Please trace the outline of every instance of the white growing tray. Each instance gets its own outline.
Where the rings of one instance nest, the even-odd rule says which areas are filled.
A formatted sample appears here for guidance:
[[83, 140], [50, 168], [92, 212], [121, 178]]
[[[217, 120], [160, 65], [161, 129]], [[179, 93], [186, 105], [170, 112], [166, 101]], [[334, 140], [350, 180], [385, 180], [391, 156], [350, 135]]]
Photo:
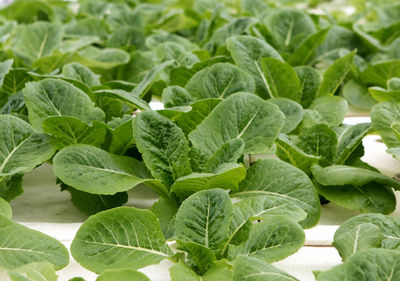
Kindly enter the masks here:
[[[13, 220], [47, 234], [59, 240], [68, 248], [81, 224], [87, 217], [78, 211], [72, 203], [68, 192], [60, 192], [60, 188], [55, 183], [56, 179], [52, 172], [52, 166], [44, 165], [25, 175], [23, 185], [25, 192], [10, 203], [14, 211]], [[288, 272], [302, 281], [314, 281], [312, 270], [326, 270], [340, 263], [341, 259], [336, 250], [331, 245], [334, 233], [342, 222], [358, 213], [340, 207], [331, 203], [322, 207], [322, 213], [320, 221], [316, 227], [306, 230], [306, 243], [297, 253], [274, 265]], [[400, 163], [385, 152], [386, 147], [380, 140], [379, 136], [371, 135], [364, 138], [365, 154], [363, 160], [377, 168], [383, 173], [392, 176], [400, 172]], [[129, 202], [125, 205], [141, 208], [149, 208], [157, 199], [157, 195], [147, 187], [141, 186], [129, 191]], [[88, 281], [94, 281], [96, 277], [95, 273], [85, 270], [71, 258], [69, 265], [58, 273], [60, 281], [66, 281], [71, 278], [79, 276], [84, 278]], [[172, 263], [166, 260], [157, 265], [149, 266], [141, 270], [153, 281], [170, 281], [168, 269]], [[369, 122], [369, 117], [350, 117], [345, 119], [345, 123], [350, 124]], [[392, 215], [400, 215], [400, 195], [397, 191], [398, 204], [396, 210]], [[0, 271], [0, 280], [9, 280], [4, 271]]]

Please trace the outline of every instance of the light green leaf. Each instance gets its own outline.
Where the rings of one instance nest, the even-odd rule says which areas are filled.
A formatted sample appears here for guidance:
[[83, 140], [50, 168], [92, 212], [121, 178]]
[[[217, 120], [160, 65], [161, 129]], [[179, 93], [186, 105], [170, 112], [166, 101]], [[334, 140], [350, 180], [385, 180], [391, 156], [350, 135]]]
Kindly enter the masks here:
[[294, 101], [284, 98], [272, 98], [274, 99], [269, 99], [268, 102], [272, 103], [278, 106], [281, 112], [284, 113], [285, 117], [285, 122], [284, 126], [281, 131], [283, 133], [287, 134], [294, 130], [300, 123], [302, 121], [303, 117], [303, 109], [301, 105]]
[[148, 172], [145, 166], [140, 162], [133, 158], [111, 154], [99, 148], [87, 145], [78, 144], [69, 146], [61, 150], [53, 159], [54, 171], [55, 175], [65, 183], [79, 190], [94, 194], [101, 194], [112, 195], [118, 192], [126, 191], [136, 186], [149, 180]]
[[388, 80], [394, 77], [400, 77], [400, 60], [391, 60], [382, 62], [371, 65], [361, 73], [361, 78], [363, 83], [369, 85], [377, 86], [379, 87], [386, 88]]
[[0, 197], [0, 215], [5, 217], [9, 219], [13, 218], [12, 217], [12, 210], [10, 206], [7, 201]]
[[344, 127], [343, 131], [339, 134], [338, 143], [337, 156], [334, 164], [344, 164], [350, 156], [362, 142], [362, 140], [371, 130], [371, 124], [367, 123], [362, 123], [351, 126]]
[[61, 242], [42, 233], [28, 228], [12, 221], [0, 215], [0, 267], [7, 269], [14, 269], [33, 262], [51, 262], [57, 270], [66, 266], [69, 261], [69, 256], [68, 251]]
[[244, 153], [260, 154], [266, 151], [272, 144], [283, 126], [284, 116], [276, 106], [263, 100], [255, 95], [248, 93], [236, 93], [217, 105], [213, 111], [189, 135], [189, 138], [195, 148], [210, 156], [216, 152], [223, 144], [232, 139], [237, 138], [241, 138], [245, 143]]
[[85, 122], [91, 122], [95, 120], [104, 121], [104, 112], [94, 106], [94, 104], [85, 93], [71, 84], [62, 80], [54, 79], [45, 79], [39, 82], [33, 82], [27, 83], [25, 88], [22, 90], [28, 110], [29, 119], [33, 127], [38, 130], [42, 130], [42, 125], [45, 119], [51, 116], [70, 116], [75, 117]]
[[244, 256], [240, 256], [235, 259], [233, 266], [234, 281], [299, 281], [287, 273], [279, 269], [260, 259], [254, 257]]
[[114, 67], [129, 63], [130, 57], [128, 53], [120, 49], [109, 48], [101, 49], [91, 46], [90, 46], [83, 49], [76, 54], [76, 61], [88, 67], [93, 67], [103, 69], [110, 69]]
[[122, 122], [117, 126], [112, 129], [111, 134], [111, 141], [108, 149], [111, 153], [123, 155], [128, 149], [132, 144], [134, 142], [133, 129], [133, 120], [132, 116], [128, 115], [129, 116], [124, 117], [128, 119], [120, 119], [125, 121]]
[[10, 176], [0, 177], [0, 197], [7, 201], [10, 201], [19, 195], [23, 193], [22, 183], [23, 175], [24, 174], [16, 174], [12, 176]]
[[49, 137], [43, 134], [37, 132], [27, 123], [21, 119], [18, 118], [11, 115], [0, 115], [0, 178], [6, 176], [14, 175], [20, 173], [24, 173], [34, 169], [38, 165], [49, 159], [54, 154], [55, 150]]
[[60, 46], [63, 36], [63, 29], [57, 23], [43, 22], [36, 22], [29, 25], [19, 25], [11, 46], [12, 51], [29, 65], [33, 64], [37, 60], [43, 57], [50, 55]]
[[353, 63], [354, 56], [356, 55], [354, 51], [336, 60], [325, 72], [323, 76], [323, 79], [318, 90], [317, 95], [318, 96], [333, 95], [339, 87], [347, 75]]
[[294, 100], [299, 102], [301, 99], [301, 92], [300, 82], [296, 73], [290, 65], [285, 63], [278, 59], [274, 58], [265, 58], [260, 60], [260, 65], [264, 77], [267, 90], [269, 94], [269, 97], [273, 98], [282, 97]]
[[214, 252], [205, 246], [194, 242], [184, 242], [178, 240], [178, 249], [184, 251], [188, 254], [187, 259], [189, 260], [185, 263], [192, 265], [191, 266], [198, 274], [203, 275], [209, 269], [215, 265], [216, 259]]
[[228, 163], [236, 163], [243, 154], [244, 146], [244, 140], [240, 139], [234, 139], [230, 140], [221, 146], [208, 160], [205, 165], [204, 172], [213, 172], [217, 169], [222, 165]]
[[313, 34], [312, 34], [303, 41], [295, 50], [289, 57], [287, 60], [288, 63], [293, 66], [306, 65], [311, 59], [313, 57], [318, 46], [321, 45], [325, 38], [328, 32], [329, 28], [325, 28]]
[[79, 81], [85, 84], [90, 87], [99, 86], [100, 84], [100, 79], [99, 81], [100, 76], [95, 74], [88, 68], [76, 62], [72, 62], [74, 63], [67, 64], [63, 66], [62, 73], [63, 76]]
[[[4, 80], [6, 76], [10, 71], [13, 63], [14, 62], [13, 59], [9, 59], [9, 60], [4, 61], [0, 63], [0, 88], [3, 84]], [[7, 93], [8, 95], [13, 94], [11, 93]]]
[[276, 217], [266, 218], [263, 222], [257, 223], [250, 228], [249, 238], [243, 243], [237, 246], [233, 245], [229, 246], [229, 257], [232, 261], [239, 255], [244, 255], [258, 258], [269, 263], [281, 260], [295, 253], [302, 247], [305, 240], [305, 235], [303, 230], [299, 224], [287, 218], [278, 216]]
[[390, 90], [400, 90], [400, 78], [394, 77], [390, 79], [387, 82], [387, 89]]
[[347, 280], [346, 278], [346, 274], [345, 270], [346, 266], [345, 264], [340, 264], [338, 265], [333, 267], [329, 270], [322, 272], [318, 272], [318, 274], [315, 273], [317, 272], [313, 272], [316, 276], [316, 280], [319, 281], [340, 281]]
[[368, 92], [368, 88], [365, 85], [355, 81], [356, 80], [350, 80], [345, 83], [345, 84], [342, 89], [342, 94], [350, 104], [358, 108], [364, 109], [365, 110], [369, 110], [377, 103], [373, 96]]
[[131, 269], [118, 269], [116, 270], [107, 270], [102, 273], [96, 280], [97, 281], [116, 281], [120, 280], [127, 281], [150, 281], [150, 279], [144, 274], [135, 270]]
[[312, 103], [309, 108], [317, 111], [322, 117], [325, 122], [331, 126], [339, 126], [342, 122], [347, 113], [348, 109], [348, 105], [346, 101], [342, 98], [337, 96], [324, 96], [316, 99]]
[[196, 73], [189, 81], [185, 87], [189, 94], [196, 100], [210, 98], [225, 98], [237, 92], [254, 92], [255, 88], [253, 78], [248, 74], [232, 64], [226, 63], [217, 63]]
[[138, 108], [142, 110], [149, 110], [150, 108], [147, 102], [143, 100], [138, 96], [133, 93], [118, 89], [102, 89], [93, 92], [95, 96], [102, 97], [107, 97], [121, 101], [135, 108]]
[[383, 141], [389, 148], [394, 147], [400, 147], [400, 138], [392, 127], [392, 124], [400, 121], [400, 103], [394, 102], [384, 102], [378, 104], [373, 107], [370, 114], [371, 118], [372, 125], [374, 129], [381, 137]]
[[169, 86], [164, 89], [162, 95], [162, 102], [166, 108], [169, 108], [179, 106], [186, 106], [190, 105], [193, 101], [193, 99], [187, 91], [186, 89], [179, 86]]
[[149, 211], [126, 207], [119, 207], [99, 213], [90, 217], [79, 229], [71, 245], [71, 252], [74, 259], [84, 267], [97, 273], [101, 273], [108, 269], [122, 269], [126, 268], [135, 269], [141, 268], [152, 264], [156, 264], [172, 255], [172, 252], [166, 243], [156, 216]]
[[220, 189], [210, 189], [212, 190], [201, 191], [197, 192], [184, 201], [178, 211], [176, 218], [176, 226], [175, 235], [176, 239], [186, 242], [194, 242], [204, 246], [213, 250], [218, 250], [228, 238], [229, 234], [229, 225], [232, 215], [232, 203], [227, 193]]
[[294, 200], [307, 214], [307, 218], [301, 221], [300, 223], [303, 227], [308, 228], [313, 226], [318, 222], [320, 214], [320, 205], [318, 197], [313, 184], [307, 176], [307, 175], [300, 170], [278, 159], [262, 159], [264, 160], [259, 160], [248, 169], [245, 180], [240, 183], [239, 192], [234, 194], [235, 197], [253, 197], [259, 195], [275, 195]]
[[400, 90], [388, 90], [378, 87], [369, 87], [368, 90], [370, 94], [376, 101], [381, 102], [389, 101], [400, 102]]
[[171, 200], [164, 197], [159, 197], [158, 201], [153, 204], [150, 209], [154, 214], [158, 217], [162, 231], [166, 239], [169, 239], [174, 236], [175, 230], [175, 220], [176, 214], [179, 208], [175, 200]]
[[297, 75], [300, 82], [301, 101], [300, 102], [304, 108], [308, 108], [314, 100], [320, 84], [320, 77], [318, 71], [312, 67], [308, 66], [298, 66], [293, 68]]
[[43, 131], [48, 134], [53, 135], [56, 139], [57, 144], [59, 148], [61, 148], [73, 144], [87, 144], [99, 147], [105, 142], [106, 134], [106, 126], [96, 122], [91, 126], [74, 117], [62, 116], [53, 116], [44, 120], [43, 125]]
[[262, 71], [258, 63], [261, 58], [271, 57], [283, 60], [282, 59], [278, 52], [266, 42], [255, 37], [249, 36], [241, 35], [239, 36], [235, 36], [227, 39], [226, 43], [227, 48], [231, 54], [234, 61], [237, 66], [241, 69], [247, 72], [252, 75], [254, 80], [256, 84], [256, 94], [263, 98], [267, 98], [268, 94], [266, 85]]
[[169, 60], [174, 60], [177, 67], [182, 66], [192, 67], [195, 63], [199, 62], [199, 58], [191, 52], [186, 50], [183, 46], [177, 43], [173, 42], [165, 42], [158, 45], [155, 50], [155, 53], [161, 62]]
[[202, 190], [207, 190], [213, 188], [219, 188], [229, 190], [237, 190], [239, 182], [240, 182], [245, 178], [246, 170], [242, 165], [235, 163], [225, 163], [218, 167], [211, 173], [194, 173], [178, 178], [174, 183], [171, 188], [171, 192], [175, 193], [179, 199], [183, 201], [185, 199], [192, 194]]
[[57, 281], [58, 277], [55, 272], [54, 267], [51, 263], [45, 262], [38, 262], [34, 263], [30, 263], [18, 268], [11, 270], [7, 272], [12, 281]]
[[188, 143], [182, 131], [173, 123], [164, 117], [153, 111], [148, 111], [141, 113], [135, 117], [134, 124], [134, 132], [136, 145], [141, 153], [146, 165], [150, 170], [155, 178], [161, 180], [169, 188], [177, 178], [190, 173], [190, 165], [188, 155]]
[[14, 68], [9, 70], [9, 71], [5, 76], [3, 81], [2, 88], [8, 95], [14, 94], [18, 92], [25, 87], [25, 83], [33, 79], [28, 75], [28, 70], [24, 68]]
[[169, 270], [171, 278], [171, 281], [213, 281], [218, 280], [229, 281], [233, 281], [231, 266], [227, 263], [225, 261], [221, 261], [217, 262], [215, 266], [209, 269], [204, 275], [200, 276], [191, 269], [181, 260], [179, 263], [172, 266]]

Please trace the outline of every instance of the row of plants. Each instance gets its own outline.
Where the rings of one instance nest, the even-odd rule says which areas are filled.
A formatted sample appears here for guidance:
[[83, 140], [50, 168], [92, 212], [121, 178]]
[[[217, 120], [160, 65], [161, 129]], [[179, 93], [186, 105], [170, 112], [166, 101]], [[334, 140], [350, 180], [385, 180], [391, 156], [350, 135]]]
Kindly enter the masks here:
[[[57, 280], [56, 271], [69, 264], [69, 252], [60, 242], [12, 221], [12, 212], [8, 203], [23, 192], [22, 183], [24, 174], [45, 163], [51, 164], [62, 191], [70, 193], [73, 204], [89, 217], [79, 230], [71, 246], [71, 254], [78, 263], [99, 275], [98, 281], [123, 280], [149, 280], [137, 270], [167, 258], [175, 264], [170, 269], [171, 280], [297, 280], [270, 264], [296, 252], [304, 245], [304, 230], [318, 224], [322, 205], [330, 202], [365, 214], [352, 218], [341, 226], [336, 233], [334, 243], [344, 263], [326, 272], [315, 272], [317, 280], [389, 280], [399, 280], [400, 221], [388, 216], [396, 207], [395, 190], [400, 190], [400, 183], [361, 160], [364, 154], [363, 139], [367, 134], [378, 133], [394, 157], [400, 159], [400, 74], [399, 33], [400, 5], [390, 1], [350, 1], [355, 12], [351, 15], [335, 10], [318, 14], [306, 8], [326, 4], [317, 2], [244, 0], [240, 1], [100, 1], [88, 0], [71, 3], [60, 1], [19, 0], [0, 10], [0, 45], [0, 198], [0, 268], [5, 269], [12, 280]], [[141, 183], [154, 190], [160, 198], [149, 211], [123, 206], [128, 200], [128, 191]], [[371, 112], [371, 124], [343, 125], [350, 105]], [[164, 109], [152, 110], [148, 104], [153, 98], [162, 101]], [[263, 155], [264, 159], [252, 163], [248, 155]]]

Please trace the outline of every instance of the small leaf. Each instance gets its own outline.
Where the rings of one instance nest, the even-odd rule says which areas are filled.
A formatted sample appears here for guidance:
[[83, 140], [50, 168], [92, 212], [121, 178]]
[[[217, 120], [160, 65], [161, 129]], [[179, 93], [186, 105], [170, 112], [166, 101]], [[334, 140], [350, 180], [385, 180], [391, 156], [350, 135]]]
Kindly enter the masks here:
[[392, 127], [392, 124], [400, 121], [400, 103], [394, 102], [384, 102], [378, 104], [373, 107], [370, 114], [373, 127], [381, 137], [383, 141], [389, 148], [394, 147], [400, 147], [400, 139]]
[[126, 268], [135, 269], [142, 268], [148, 265], [155, 264], [172, 255], [172, 252], [166, 243], [160, 228], [157, 218], [149, 211], [126, 207], [119, 207], [99, 213], [90, 217], [79, 229], [71, 245], [71, 252], [74, 259], [84, 267], [97, 273], [101, 273], [109, 269], [122, 269]]
[[10, 206], [7, 201], [0, 197], [0, 215], [5, 217], [6, 218], [11, 219], [12, 217], [12, 210]]
[[68, 64], [64, 65], [62, 71], [62, 75], [72, 79], [77, 80], [85, 84], [90, 87], [99, 86], [100, 84], [99, 75], [94, 74], [90, 69], [76, 62], [75, 62]]
[[268, 102], [270, 102], [278, 106], [281, 112], [284, 113], [285, 117], [285, 122], [284, 126], [281, 131], [283, 133], [287, 134], [291, 132], [299, 125], [303, 118], [303, 109], [301, 105], [294, 101], [284, 98], [272, 98], [274, 99], [269, 99]]
[[304, 108], [308, 108], [311, 104], [315, 98], [320, 84], [320, 79], [318, 71], [312, 67], [308, 66], [298, 66], [293, 68], [297, 75], [300, 82], [301, 99], [300, 103]]
[[325, 96], [317, 98], [313, 101], [309, 108], [317, 111], [321, 115], [323, 123], [326, 123], [331, 126], [339, 126], [343, 121], [346, 115], [348, 110], [348, 106], [347, 102], [343, 98], [336, 96]]

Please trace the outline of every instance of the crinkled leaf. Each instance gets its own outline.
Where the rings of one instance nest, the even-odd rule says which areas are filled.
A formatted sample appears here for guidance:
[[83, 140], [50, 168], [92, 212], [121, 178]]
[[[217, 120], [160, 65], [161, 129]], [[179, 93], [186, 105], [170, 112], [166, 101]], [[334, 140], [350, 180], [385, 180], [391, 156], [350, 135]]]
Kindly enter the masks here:
[[400, 138], [392, 128], [392, 124], [400, 121], [400, 103], [390, 102], [384, 102], [378, 104], [373, 107], [370, 114], [373, 127], [381, 137], [383, 141], [389, 148], [394, 147], [400, 147]]

